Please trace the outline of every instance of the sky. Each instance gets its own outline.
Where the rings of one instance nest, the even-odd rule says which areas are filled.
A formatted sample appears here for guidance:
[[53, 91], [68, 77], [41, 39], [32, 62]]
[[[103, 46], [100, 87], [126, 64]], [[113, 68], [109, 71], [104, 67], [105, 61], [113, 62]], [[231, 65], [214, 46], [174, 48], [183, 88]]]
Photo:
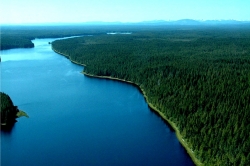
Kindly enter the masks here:
[[207, 20], [229, 20], [250, 21], [250, 0], [0, 0], [0, 24], [23, 24], [27, 23], [31, 24], [44, 23], [69, 23], [92, 22], [100, 21], [107, 22], [136, 22], [156, 20], [163, 20], [170, 21], [184, 19]]

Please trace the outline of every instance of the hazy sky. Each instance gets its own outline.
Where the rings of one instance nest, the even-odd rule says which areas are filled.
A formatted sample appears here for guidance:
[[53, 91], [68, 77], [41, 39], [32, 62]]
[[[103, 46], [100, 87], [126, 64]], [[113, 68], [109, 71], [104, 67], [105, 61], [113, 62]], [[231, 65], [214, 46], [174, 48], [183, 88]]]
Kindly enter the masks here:
[[0, 23], [43, 23], [78, 22], [101, 21], [114, 22], [112, 21], [129, 22], [135, 22], [153, 20], [172, 20], [185, 19], [208, 20], [234, 19], [235, 20], [250, 20], [250, 0], [0, 0]]

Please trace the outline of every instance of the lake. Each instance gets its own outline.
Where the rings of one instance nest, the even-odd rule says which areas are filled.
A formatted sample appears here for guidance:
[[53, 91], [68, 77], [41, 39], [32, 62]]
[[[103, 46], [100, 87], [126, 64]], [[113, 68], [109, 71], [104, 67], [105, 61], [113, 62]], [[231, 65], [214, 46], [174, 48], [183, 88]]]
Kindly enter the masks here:
[[117, 81], [87, 77], [80, 73], [84, 67], [72, 63], [66, 58], [53, 52], [49, 43], [57, 39], [34, 39], [35, 48], [25, 49], [14, 49], [1, 51], [1, 91], [7, 93], [12, 99], [14, 103], [21, 110], [25, 111], [29, 116], [29, 118], [23, 117], [18, 119], [11, 131], [1, 131], [1, 165], [6, 166], [13, 166], [20, 165], [24, 166], [65, 165], [83, 166], [100, 165], [172, 165], [189, 166], [194, 165], [190, 158], [177, 139], [175, 134], [162, 119], [149, 109], [144, 97], [136, 87], [129, 84]]

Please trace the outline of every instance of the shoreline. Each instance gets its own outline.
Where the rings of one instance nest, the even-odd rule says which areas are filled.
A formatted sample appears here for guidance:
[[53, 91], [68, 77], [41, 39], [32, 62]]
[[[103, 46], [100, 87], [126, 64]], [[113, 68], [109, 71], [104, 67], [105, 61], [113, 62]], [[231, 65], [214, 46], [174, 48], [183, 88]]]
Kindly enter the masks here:
[[69, 56], [60, 52], [56, 50], [51, 46], [52, 50], [56, 53], [64, 56], [72, 62], [72, 63], [83, 66], [86, 66], [86, 64], [82, 64], [72, 60]]
[[146, 93], [143, 88], [142, 88], [137, 84], [133, 82], [122, 79], [117, 78], [108, 76], [98, 76], [86, 73], [87, 72], [80, 72], [86, 76], [90, 77], [99, 78], [114, 80], [121, 81], [127, 83], [132, 84], [138, 88], [142, 93], [148, 105], [151, 109], [152, 110], [156, 113], [165, 121], [174, 129], [175, 133], [177, 137], [177, 138], [181, 144], [185, 149], [187, 153], [188, 153], [195, 165], [199, 166], [203, 165], [195, 156], [193, 151], [192, 150], [188, 145], [184, 139], [182, 137], [178, 128], [175, 123], [174, 123], [168, 119], [167, 118], [164, 114], [155, 107], [154, 108], [153, 104], [148, 101], [148, 97], [147, 97]]
[[[194, 153], [187, 143], [182, 137], [178, 128], [175, 123], [171, 121], [159, 110], [151, 103], [148, 100], [148, 98], [144, 89], [142, 88], [137, 84], [131, 81], [129, 81], [122, 79], [117, 78], [109, 76], [98, 76], [86, 73], [87, 72], [82, 71], [81, 73], [85, 75], [85, 76], [97, 78], [108, 79], [113, 80], [120, 81], [131, 84], [135, 86], [140, 90], [144, 97], [148, 105], [151, 109], [151, 110], [157, 114], [166, 122], [170, 125], [175, 132], [177, 138], [186, 151], [189, 155], [191, 159], [194, 163], [197, 166], [202, 166], [203, 164], [195, 157]], [[74, 61], [69, 58], [69, 56], [64, 54], [57, 51], [52, 47], [51, 47], [53, 51], [59, 54], [64, 56], [69, 59], [72, 63], [86, 67], [86, 64], [82, 64]]]

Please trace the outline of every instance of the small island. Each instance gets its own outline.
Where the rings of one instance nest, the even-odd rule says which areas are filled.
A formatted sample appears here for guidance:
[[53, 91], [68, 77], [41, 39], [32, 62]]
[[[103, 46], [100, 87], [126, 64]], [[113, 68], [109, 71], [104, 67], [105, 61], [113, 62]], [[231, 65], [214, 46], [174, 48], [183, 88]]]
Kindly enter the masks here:
[[16, 122], [16, 118], [23, 116], [29, 117], [28, 116], [25, 112], [18, 109], [17, 106], [14, 106], [12, 101], [10, 97], [6, 94], [2, 92], [0, 92], [1, 96], [1, 126], [11, 126]]

